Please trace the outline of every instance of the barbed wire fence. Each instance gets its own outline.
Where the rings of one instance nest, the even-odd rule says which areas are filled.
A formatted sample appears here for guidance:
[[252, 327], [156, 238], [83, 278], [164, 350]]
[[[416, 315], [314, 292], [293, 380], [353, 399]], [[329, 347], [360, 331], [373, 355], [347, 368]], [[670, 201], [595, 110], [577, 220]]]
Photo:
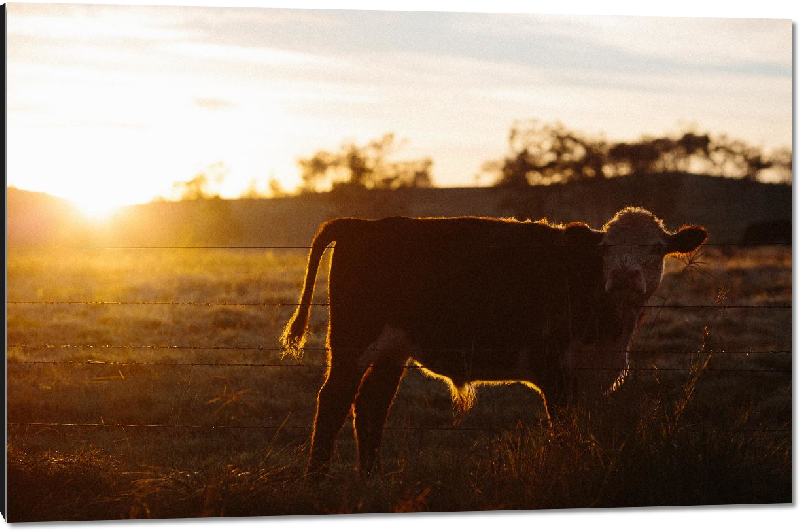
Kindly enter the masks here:
[[[246, 351], [284, 353], [284, 347], [259, 345], [230, 346], [222, 345], [135, 344], [7, 343], [7, 365], [34, 366], [91, 366], [95, 367], [126, 366], [236, 368], [329, 368], [327, 363], [298, 361], [294, 359], [270, 362], [205, 362], [114, 360], [92, 358], [87, 360], [17, 359], [8, 357], [10, 350], [37, 351], [61, 351], [66, 350], [100, 352], [119, 350], [180, 351]], [[122, 307], [127, 306], [283, 308], [297, 307], [299, 303], [283, 298], [264, 298], [257, 302], [223, 301], [103, 300], [6, 300], [7, 306], [51, 306]], [[312, 431], [311, 425], [288, 426], [284, 424], [229, 424], [77, 422], [13, 422], [7, 422], [7, 427], [108, 429], [138, 428], [159, 430], [173, 429], [221, 432], [236, 430], [273, 430]], [[133, 250], [219, 250], [223, 251], [260, 250], [311, 250], [310, 246], [99, 246], [70, 247], [9, 245], [8, 250], [42, 251]], [[792, 310], [792, 304], [720, 304], [687, 305], [659, 304], [643, 305], [645, 309], [705, 310], [714, 311], [747, 310]], [[385, 426], [387, 431], [501, 432], [503, 428], [462, 426], [409, 426], [397, 427]], [[714, 356], [792, 355], [792, 348], [782, 349], [714, 350]], [[708, 372], [792, 374], [792, 368], [710, 368], [703, 369]], [[703, 428], [707, 431], [761, 433], [765, 434], [792, 432], [791, 428], [723, 429]], [[626, 372], [689, 372], [693, 367], [626, 367]], [[631, 354], [655, 354], [686, 355], [697, 354], [697, 350], [633, 350]], [[724, 243], [705, 243], [704, 247], [716, 247], [724, 249], [756, 247], [760, 244]], [[577, 371], [620, 371], [618, 367], [593, 367], [573, 367]], [[303, 352], [326, 352], [327, 347], [304, 347]], [[413, 363], [401, 365], [404, 369], [417, 370], [424, 368]], [[310, 306], [329, 307], [327, 301], [312, 301]], [[792, 246], [783, 241], [759, 245]], [[454, 352], [459, 349], [442, 349]]]

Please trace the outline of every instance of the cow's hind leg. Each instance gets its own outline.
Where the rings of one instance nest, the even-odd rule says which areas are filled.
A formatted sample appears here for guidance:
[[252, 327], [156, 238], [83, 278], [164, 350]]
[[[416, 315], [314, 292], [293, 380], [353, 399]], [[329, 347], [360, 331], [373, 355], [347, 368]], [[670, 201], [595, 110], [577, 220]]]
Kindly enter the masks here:
[[366, 372], [362, 381], [356, 398], [354, 414], [361, 474], [366, 477], [370, 474], [376, 462], [383, 432], [384, 425], [401, 380], [406, 370], [405, 363], [399, 362], [384, 362], [373, 366]]
[[364, 369], [352, 364], [346, 364], [332, 364], [329, 369], [326, 380], [318, 394], [317, 407], [312, 438], [311, 454], [307, 472], [309, 476], [318, 477], [325, 473], [333, 450], [335, 439], [346, 419], [353, 403]]

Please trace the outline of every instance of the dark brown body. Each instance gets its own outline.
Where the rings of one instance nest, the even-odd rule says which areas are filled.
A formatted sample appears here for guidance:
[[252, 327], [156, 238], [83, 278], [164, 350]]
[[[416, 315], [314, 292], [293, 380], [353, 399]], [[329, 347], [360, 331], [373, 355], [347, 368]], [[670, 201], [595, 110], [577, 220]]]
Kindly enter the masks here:
[[301, 301], [281, 340], [289, 352], [298, 353], [302, 348], [319, 261], [326, 247], [335, 241], [329, 280], [328, 376], [318, 396], [309, 472], [320, 473], [329, 461], [336, 436], [352, 407], [362, 472], [368, 474], [374, 466], [386, 418], [403, 375], [411, 360], [450, 383], [456, 405], [462, 409], [470, 407], [475, 383], [516, 381], [528, 384], [553, 403], [576, 393], [601, 396], [626, 368], [628, 346], [642, 312], [640, 307], [621, 306], [605, 289], [602, 240], [605, 234], [578, 223], [559, 228], [548, 224], [483, 218], [389, 218], [381, 220], [337, 219], [323, 225], [313, 242]]

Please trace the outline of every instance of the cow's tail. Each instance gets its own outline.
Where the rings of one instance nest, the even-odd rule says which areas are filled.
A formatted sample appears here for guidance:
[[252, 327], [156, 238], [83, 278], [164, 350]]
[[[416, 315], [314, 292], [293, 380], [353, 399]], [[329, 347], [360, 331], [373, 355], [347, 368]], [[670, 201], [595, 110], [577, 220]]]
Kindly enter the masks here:
[[323, 225], [313, 239], [308, 261], [301, 297], [293, 315], [287, 324], [280, 338], [280, 342], [284, 350], [284, 354], [289, 354], [296, 358], [300, 357], [305, 343], [305, 335], [309, 319], [311, 304], [317, 272], [321, 258], [326, 248], [340, 236], [341, 222], [346, 220], [333, 220]]

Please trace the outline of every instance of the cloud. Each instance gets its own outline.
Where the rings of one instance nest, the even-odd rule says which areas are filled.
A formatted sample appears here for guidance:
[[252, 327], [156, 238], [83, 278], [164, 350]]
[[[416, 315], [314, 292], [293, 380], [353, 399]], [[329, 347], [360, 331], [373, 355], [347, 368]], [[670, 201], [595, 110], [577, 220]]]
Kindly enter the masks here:
[[508, 41], [529, 42], [532, 38], [546, 48], [532, 50], [532, 56], [542, 52], [563, 54], [565, 59], [576, 60], [567, 54], [596, 56], [598, 52], [621, 61], [636, 59], [672, 63], [668, 66], [702, 66], [716, 68], [744, 67], [748, 63], [757, 69], [759, 65], [775, 65], [785, 75], [791, 75], [792, 57], [792, 37], [791, 20], [770, 19], [692, 18], [666, 17], [593, 16], [521, 14], [488, 14], [479, 16], [467, 15], [451, 18], [451, 29]]
[[343, 21], [335, 15], [335, 11], [273, 8], [250, 9], [242, 8], [217, 9], [213, 8], [198, 8], [194, 9], [181, 11], [191, 22], [205, 26], [209, 25], [219, 29], [252, 29], [263, 32], [265, 25], [276, 26], [306, 27], [320, 29], [329, 29], [343, 26]]
[[150, 41], [179, 40], [191, 37], [193, 33], [185, 28], [179, 27], [180, 19], [167, 16], [165, 12], [154, 13], [142, 7], [128, 6], [124, 8], [94, 5], [48, 5], [46, 11], [32, 4], [10, 4], [8, 8], [7, 33], [10, 39], [14, 37], [33, 37], [41, 39], [66, 39], [72, 41], [90, 41], [101, 40], [106, 41], [135, 40]]
[[226, 44], [212, 44], [186, 41], [188, 42], [166, 43], [159, 47], [163, 51], [187, 57], [209, 60], [218, 60], [266, 66], [340, 67], [345, 65], [343, 60], [323, 56], [268, 47], [230, 45]]
[[782, 67], [790, 74], [792, 55], [791, 20], [651, 17], [580, 17], [575, 19], [580, 29], [601, 44], [637, 55], [696, 65], [732, 65], [744, 62], [773, 64]]

